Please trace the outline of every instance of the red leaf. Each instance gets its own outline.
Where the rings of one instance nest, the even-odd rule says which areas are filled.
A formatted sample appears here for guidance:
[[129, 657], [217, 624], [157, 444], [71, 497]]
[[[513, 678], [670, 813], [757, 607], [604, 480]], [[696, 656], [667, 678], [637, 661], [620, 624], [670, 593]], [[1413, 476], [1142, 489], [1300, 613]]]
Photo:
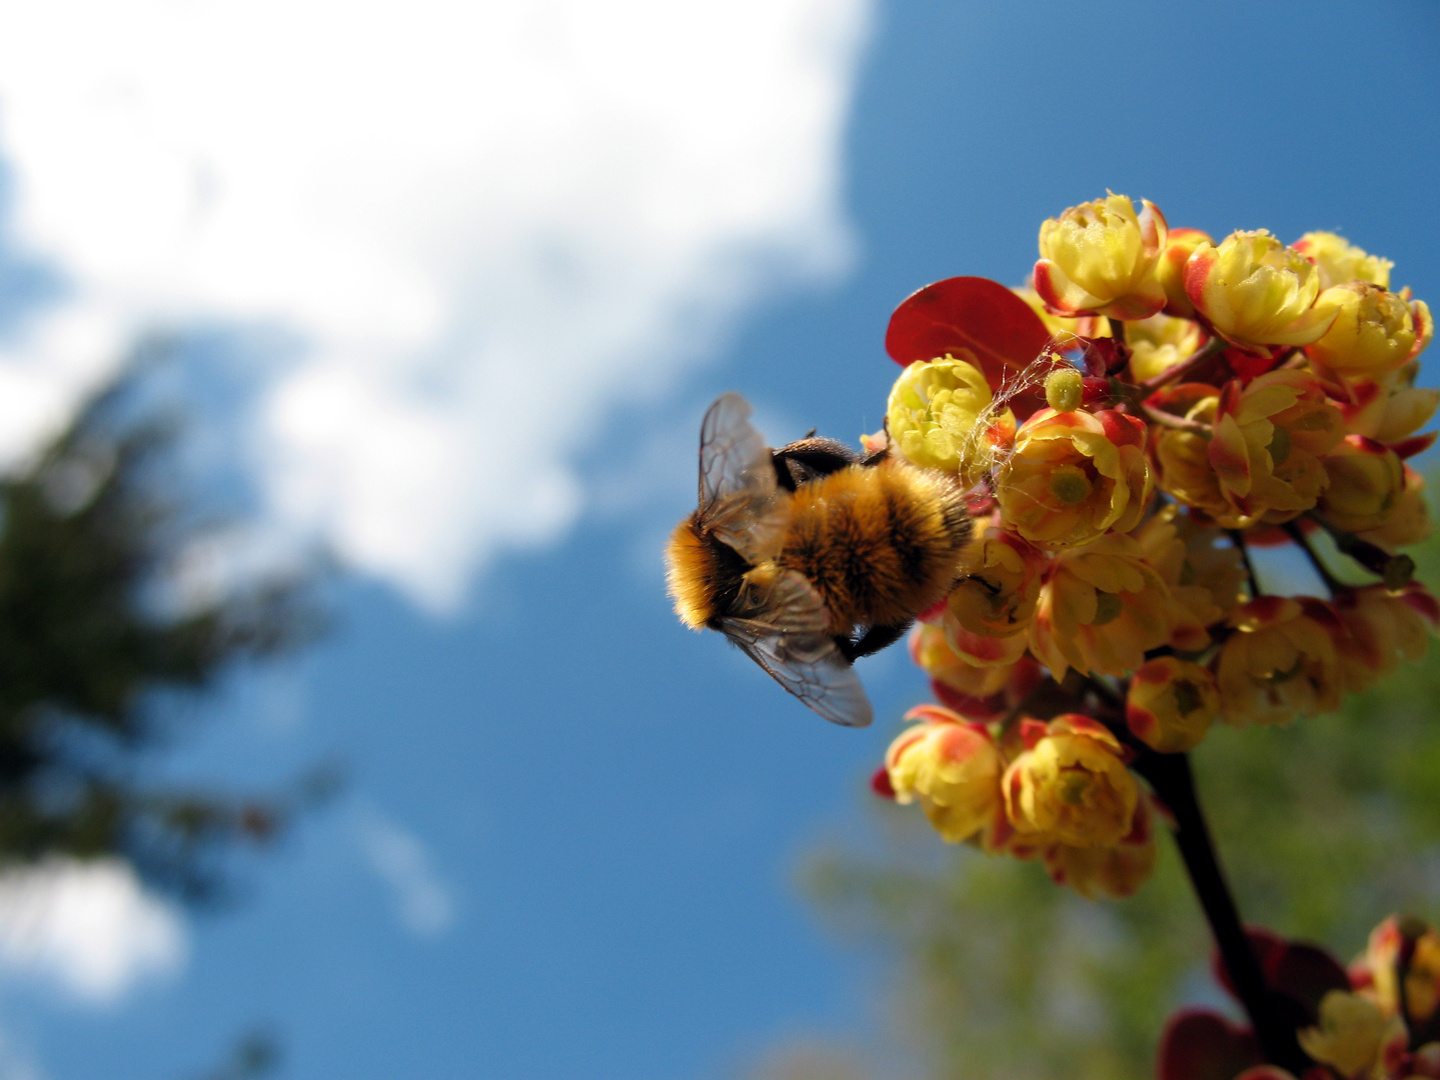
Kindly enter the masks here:
[[1233, 1080], [1246, 1069], [1264, 1062], [1263, 1053], [1257, 1039], [1249, 1029], [1236, 1026], [1217, 1014], [1201, 1010], [1182, 1010], [1171, 1017], [1162, 1035], [1158, 1053], [1157, 1080]]
[[924, 287], [905, 299], [892, 315], [885, 338], [886, 352], [902, 366], [966, 350], [973, 356], [992, 387], [997, 389], [1005, 375], [1023, 370], [1045, 350], [1051, 335], [1043, 322], [1026, 302], [1000, 283], [980, 277], [961, 276], [943, 280]]
[[873, 792], [880, 797], [892, 800], [896, 799], [896, 793], [890, 781], [888, 770], [885, 766], [881, 766], [871, 777], [870, 785]]

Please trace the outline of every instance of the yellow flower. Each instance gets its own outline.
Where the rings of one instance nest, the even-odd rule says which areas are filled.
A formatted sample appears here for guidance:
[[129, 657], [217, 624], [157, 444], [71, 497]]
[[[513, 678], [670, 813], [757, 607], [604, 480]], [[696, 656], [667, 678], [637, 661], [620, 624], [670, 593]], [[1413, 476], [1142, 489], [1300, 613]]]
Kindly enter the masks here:
[[1152, 379], [1195, 354], [1204, 342], [1205, 336], [1199, 325], [1191, 319], [1172, 317], [1166, 313], [1128, 324], [1126, 341], [1133, 351], [1129, 367], [1132, 380], [1142, 382]]
[[1027, 285], [1010, 290], [1024, 300], [1039, 317], [1055, 338], [1065, 339], [1071, 337], [1099, 338], [1112, 336], [1108, 320], [1104, 317], [1088, 315], [1071, 318], [1057, 315], [1051, 312], [1035, 290]]
[[1042, 554], [1012, 535], [991, 528], [985, 535], [972, 541], [962, 550], [957, 571], [957, 582], [948, 597], [944, 618], [945, 624], [983, 637], [998, 638], [1008, 637], [1026, 630], [1034, 614], [1046, 560]]
[[1103, 847], [1118, 844], [1131, 830], [1139, 792], [1135, 781], [1122, 761], [1120, 744], [1106, 728], [1088, 717], [1068, 713], [1049, 722], [1040, 737], [1008, 766], [1002, 781], [1007, 816], [1020, 834], [1077, 847]]
[[1343, 417], [1313, 375], [1298, 370], [1284, 369], [1260, 375], [1242, 389], [1239, 379], [1229, 382], [1216, 398], [1204, 393], [1188, 408], [1187, 419], [1211, 426], [1210, 438], [1198, 432], [1165, 428], [1156, 444], [1160, 487], [1182, 502], [1201, 509], [1223, 527], [1237, 530], [1259, 522], [1283, 523], [1314, 507], [1328, 480], [1320, 460], [1343, 436]]
[[1334, 321], [1321, 337], [1306, 347], [1306, 354], [1313, 362], [1342, 375], [1365, 375], [1396, 370], [1415, 358], [1428, 344], [1433, 335], [1433, 320], [1426, 304], [1363, 282], [1352, 282], [1327, 289], [1321, 296], [1319, 304], [1333, 306], [1337, 312]]
[[1396, 444], [1410, 436], [1431, 418], [1440, 404], [1440, 389], [1415, 387], [1413, 383], [1418, 373], [1420, 363], [1413, 361], [1396, 371], [1370, 376], [1344, 379], [1335, 402], [1343, 414], [1347, 433], [1362, 435], [1387, 445]]
[[1360, 534], [1363, 538], [1388, 549], [1408, 546], [1424, 540], [1430, 534], [1431, 528], [1426, 501], [1424, 495], [1425, 481], [1419, 473], [1407, 466], [1404, 469], [1404, 485], [1386, 521], [1377, 528], [1365, 531]]
[[1322, 461], [1329, 480], [1318, 507], [1325, 518], [1340, 529], [1357, 532], [1381, 527], [1393, 512], [1404, 489], [1404, 467], [1397, 454], [1378, 442], [1356, 435], [1347, 435]]
[[1184, 279], [1187, 294], [1199, 315], [1231, 344], [1250, 349], [1279, 345], [1306, 345], [1318, 339], [1329, 327], [1335, 315], [1332, 306], [1316, 304], [1320, 285], [1317, 268], [1297, 251], [1286, 247], [1265, 230], [1234, 232], [1217, 247], [1201, 242], [1187, 262]]
[[1092, 314], [1124, 319], [1141, 319], [1157, 313], [1165, 304], [1165, 293], [1154, 273], [1167, 237], [1166, 221], [1156, 206], [1144, 200], [1139, 215], [1128, 197], [1111, 193], [1106, 198], [1067, 209], [1058, 219], [1047, 219], [1041, 226], [1039, 244], [1041, 258], [1034, 268], [1035, 291], [1055, 314], [1069, 316]]
[[1355, 281], [1368, 282], [1388, 289], [1390, 272], [1394, 264], [1391, 260], [1371, 255], [1336, 234], [1327, 232], [1309, 232], [1292, 246], [1316, 265], [1322, 289]]
[[1009, 409], [992, 409], [992, 392], [982, 372], [972, 364], [948, 355], [932, 362], [914, 362], [905, 368], [890, 391], [886, 417], [891, 445], [912, 464], [956, 474], [967, 487], [977, 482], [992, 466], [996, 446], [1008, 446], [1015, 432], [1015, 418]]
[[1214, 677], [1207, 668], [1173, 657], [1162, 657], [1148, 662], [1138, 669], [1132, 679], [1127, 696], [1126, 719], [1131, 732], [1154, 749], [1166, 753], [1186, 752], [1198, 746], [1219, 714], [1220, 700]]
[[1218, 530], [1197, 525], [1189, 514], [1181, 514], [1179, 505], [1171, 503], [1147, 520], [1132, 534], [1146, 560], [1159, 574], [1176, 604], [1172, 612], [1172, 632], [1169, 644], [1180, 651], [1198, 651], [1210, 645], [1210, 637], [1204, 628], [1219, 620], [1238, 600], [1245, 574], [1237, 549], [1229, 542], [1217, 550], [1213, 545], [1220, 536]]
[[947, 642], [943, 629], [937, 624], [917, 623], [910, 637], [910, 650], [913, 661], [933, 679], [948, 687], [960, 696], [978, 699], [989, 698], [1004, 689], [1010, 679], [1011, 666], [976, 666], [955, 652]]
[[1341, 703], [1343, 680], [1336, 644], [1345, 631], [1332, 607], [1316, 599], [1266, 596], [1251, 600], [1236, 611], [1227, 622], [1235, 630], [1222, 646], [1216, 668], [1223, 717], [1233, 726], [1285, 724], [1297, 717], [1333, 712]]
[[1153, 816], [1148, 799], [1141, 797], [1137, 803], [1130, 832], [1115, 845], [1107, 847], [1078, 847], [1065, 844], [1048, 845], [1042, 853], [1043, 862], [1052, 879], [1058, 884], [1066, 885], [1087, 898], [1102, 896], [1124, 898], [1134, 894], [1153, 873], [1158, 857], [1153, 827]]
[[923, 721], [902, 733], [886, 751], [886, 769], [898, 803], [919, 802], [929, 821], [946, 842], [959, 842], [969, 839], [992, 822], [1001, 804], [1002, 757], [984, 725], [966, 722], [960, 715], [937, 706], [927, 705], [910, 710], [905, 719]]
[[1156, 276], [1166, 295], [1167, 301], [1164, 309], [1167, 315], [1188, 319], [1192, 318], [1195, 310], [1185, 290], [1184, 279], [1185, 267], [1190, 257], [1201, 244], [1213, 244], [1212, 237], [1200, 230], [1189, 228], [1169, 229], [1167, 241], [1156, 268]]
[[1340, 656], [1347, 691], [1362, 690], [1396, 669], [1400, 663], [1418, 661], [1426, 655], [1430, 636], [1440, 624], [1440, 605], [1423, 585], [1413, 581], [1394, 594], [1380, 584], [1347, 590], [1336, 596], [1332, 605], [1349, 635]]
[[1041, 590], [1037, 614], [1029, 629], [1029, 648], [1059, 681], [1071, 666], [1081, 672], [1125, 676], [1142, 665], [1147, 650], [1170, 642], [1176, 604], [1156, 570], [1145, 559], [1139, 544], [1131, 537], [1110, 534], [1084, 548], [1063, 552], [1057, 557]]
[[1363, 963], [1372, 980], [1370, 990], [1383, 1014], [1389, 1017], [1401, 1012], [1398, 971], [1402, 954], [1409, 953], [1404, 986], [1404, 1019], [1417, 1028], [1427, 1023], [1435, 1014], [1440, 1002], [1440, 935], [1434, 927], [1415, 919], [1390, 916], [1372, 931]]
[[1095, 414], [1082, 410], [1060, 413], [1044, 408], [1030, 417], [1017, 434], [1014, 450], [996, 472], [996, 496], [1004, 523], [1030, 543], [1051, 550], [1088, 543], [1111, 530], [1127, 532], [1139, 522], [1151, 493], [1150, 472], [1144, 451], [1145, 425], [1136, 419], [1108, 410]]
[[1387, 1049], [1397, 1043], [1402, 1051], [1408, 1034], [1399, 1016], [1386, 1017], [1376, 1002], [1369, 997], [1340, 990], [1329, 990], [1320, 1001], [1318, 1026], [1301, 1029], [1296, 1034], [1302, 1049], [1313, 1058], [1334, 1068], [1344, 1080], [1358, 1080], [1363, 1077], [1381, 1080], [1386, 1074], [1383, 1064]]

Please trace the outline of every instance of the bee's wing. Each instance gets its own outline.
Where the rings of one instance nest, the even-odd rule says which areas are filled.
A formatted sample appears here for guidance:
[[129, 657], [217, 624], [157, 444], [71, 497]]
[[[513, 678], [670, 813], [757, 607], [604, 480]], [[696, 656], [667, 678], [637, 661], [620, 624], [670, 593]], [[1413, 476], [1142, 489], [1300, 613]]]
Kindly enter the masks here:
[[829, 721], [852, 727], [866, 727], [873, 719], [872, 708], [858, 678], [826, 630], [827, 619], [821, 597], [805, 578], [793, 570], [784, 572], [762, 596], [748, 581], [739, 599], [738, 610], [753, 617], [728, 617], [721, 620], [721, 630], [792, 694]]
[[742, 396], [728, 392], [713, 403], [702, 421], [699, 456], [699, 497], [700, 519], [713, 534], [752, 563], [769, 554], [778, 546], [789, 512], [777, 485], [770, 451], [762, 435], [748, 422], [753, 410]]

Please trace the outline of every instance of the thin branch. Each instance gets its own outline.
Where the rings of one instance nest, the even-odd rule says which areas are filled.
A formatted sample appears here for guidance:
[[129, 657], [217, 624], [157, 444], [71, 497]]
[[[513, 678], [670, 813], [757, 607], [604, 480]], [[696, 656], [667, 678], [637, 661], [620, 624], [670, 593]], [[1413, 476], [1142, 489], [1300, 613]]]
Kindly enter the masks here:
[[1239, 552], [1246, 573], [1251, 594], [1251, 600], [1265, 594], [1261, 588], [1241, 530], [1231, 529], [1226, 531], [1234, 546]]
[[1173, 816], [1173, 834], [1193, 887], [1207, 919], [1229, 979], [1250, 1020], [1267, 1060], [1300, 1076], [1313, 1064], [1300, 1048], [1293, 1029], [1285, 1023], [1265, 979], [1222, 870], [1198, 799], [1187, 754], [1162, 754], [1153, 752], [1141, 753], [1132, 766], [1151, 786]]
[[1144, 391], [1151, 392], [1186, 375], [1227, 348], [1227, 343], [1216, 335], [1194, 354], [1182, 362], [1167, 369], [1139, 385]]
[[1340, 551], [1354, 560], [1367, 570], [1383, 579], [1385, 586], [1392, 591], [1397, 591], [1405, 587], [1413, 577], [1415, 566], [1413, 559], [1407, 555], [1389, 553], [1379, 546], [1354, 534], [1339, 528], [1314, 511], [1308, 511], [1306, 516], [1323, 528], [1331, 537]]
[[1345, 589], [1345, 584], [1336, 579], [1310, 543], [1303, 531], [1293, 520], [1281, 527], [1304, 553], [1322, 580], [1332, 598]]
[[1122, 344], [1126, 342], [1126, 329], [1123, 321], [1109, 316], [1107, 319], [1112, 338]]
[[1195, 420], [1173, 414], [1141, 402], [1138, 406], [1146, 418], [1159, 425], [1203, 436], [1209, 438], [1213, 434], [1211, 425]]

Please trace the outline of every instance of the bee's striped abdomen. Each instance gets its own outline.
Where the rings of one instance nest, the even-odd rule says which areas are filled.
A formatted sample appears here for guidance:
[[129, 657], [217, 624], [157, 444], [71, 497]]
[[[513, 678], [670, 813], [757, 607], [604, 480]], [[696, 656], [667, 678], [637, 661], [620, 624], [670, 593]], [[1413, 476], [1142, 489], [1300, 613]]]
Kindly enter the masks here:
[[808, 577], [820, 592], [830, 612], [832, 633], [848, 634], [853, 627], [902, 623], [940, 599], [951, 587], [960, 550], [969, 538], [969, 521], [958, 488], [947, 479], [896, 461], [872, 467], [853, 466], [801, 486], [794, 497], [793, 516], [779, 561]]

